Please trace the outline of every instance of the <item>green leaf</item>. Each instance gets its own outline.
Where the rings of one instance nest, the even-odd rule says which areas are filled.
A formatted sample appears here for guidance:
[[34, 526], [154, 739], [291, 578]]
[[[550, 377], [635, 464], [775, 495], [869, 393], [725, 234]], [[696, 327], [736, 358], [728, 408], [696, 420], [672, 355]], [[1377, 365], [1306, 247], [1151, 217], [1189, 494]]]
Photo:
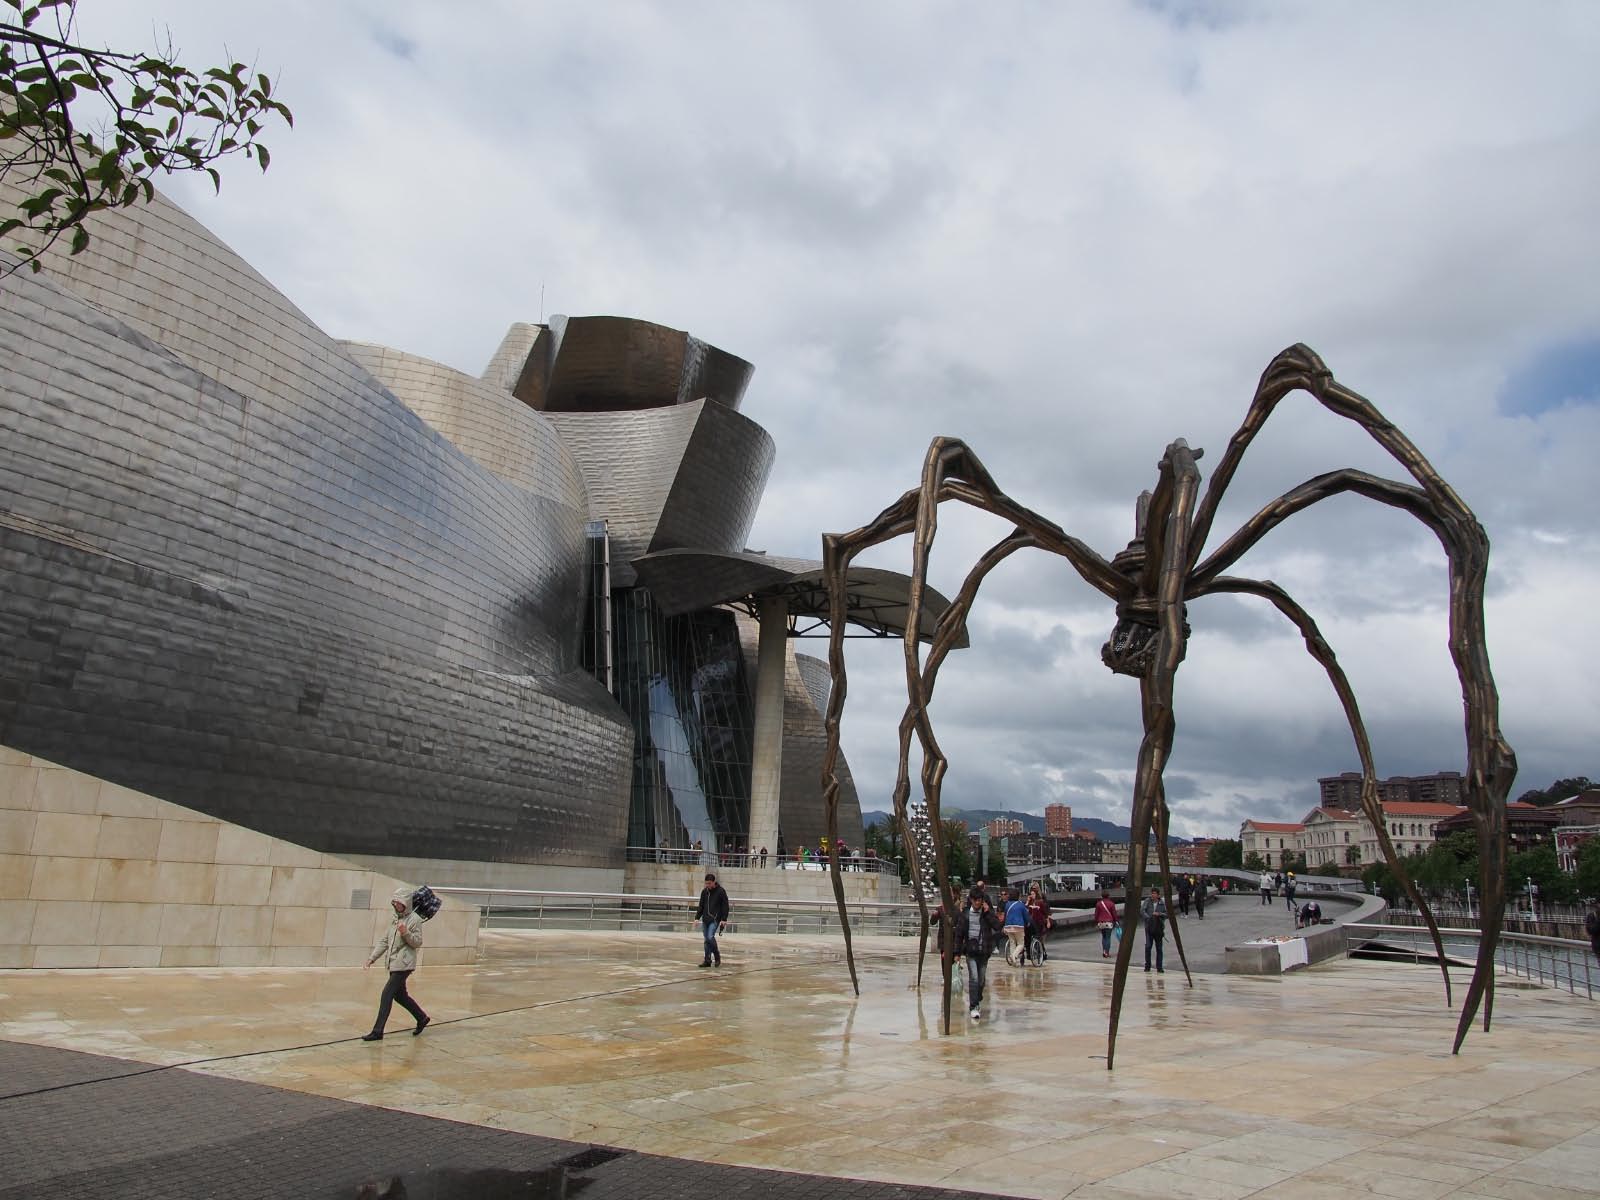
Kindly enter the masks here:
[[17, 218], [11, 218], [0, 223], [0, 237], [3, 237], [14, 229], [22, 227], [24, 222]]
[[271, 82], [268, 76], [264, 74], [258, 74], [257, 79], [258, 87], [262, 96], [267, 98], [271, 93]]
[[257, 143], [254, 148], [258, 159], [261, 170], [265, 172], [269, 165], [270, 157], [266, 146]]
[[77, 225], [74, 229], [71, 246], [69, 251], [69, 255], [77, 255], [89, 245], [90, 237], [88, 230], [81, 225]]
[[211, 177], [214, 187], [215, 192], [220, 193], [220, 174], [215, 168], [205, 167], [206, 173]]

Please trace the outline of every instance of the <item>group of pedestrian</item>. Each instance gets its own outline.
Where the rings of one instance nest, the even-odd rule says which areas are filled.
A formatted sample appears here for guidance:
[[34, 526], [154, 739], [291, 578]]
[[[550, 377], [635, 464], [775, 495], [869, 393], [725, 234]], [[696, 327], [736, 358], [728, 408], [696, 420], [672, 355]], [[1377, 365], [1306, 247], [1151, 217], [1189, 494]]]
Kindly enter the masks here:
[[1262, 905], [1269, 904], [1280, 888], [1284, 893], [1287, 908], [1292, 912], [1296, 911], [1295, 900], [1297, 885], [1296, 877], [1294, 871], [1272, 873], [1264, 869], [1259, 876], [1259, 886]]
[[1191, 914], [1191, 903], [1198, 919], [1204, 920], [1205, 908], [1209, 895], [1209, 886], [1205, 878], [1190, 874], [1177, 877], [1176, 888], [1180, 915], [1187, 916]]
[[[1017, 888], [1010, 889], [999, 912], [989, 897], [986, 880], [976, 880], [963, 903], [960, 888], [955, 889], [955, 917], [951, 924], [951, 945], [941, 947], [942, 952], [965, 961], [970, 1019], [980, 1021], [989, 960], [1001, 936], [1006, 942], [1005, 958], [1009, 964], [1026, 967], [1034, 947], [1038, 947], [1040, 964], [1047, 959], [1045, 937], [1053, 926], [1049, 904], [1038, 884], [1031, 885], [1025, 899]], [[942, 930], [946, 914], [942, 903], [929, 916], [930, 927]]]

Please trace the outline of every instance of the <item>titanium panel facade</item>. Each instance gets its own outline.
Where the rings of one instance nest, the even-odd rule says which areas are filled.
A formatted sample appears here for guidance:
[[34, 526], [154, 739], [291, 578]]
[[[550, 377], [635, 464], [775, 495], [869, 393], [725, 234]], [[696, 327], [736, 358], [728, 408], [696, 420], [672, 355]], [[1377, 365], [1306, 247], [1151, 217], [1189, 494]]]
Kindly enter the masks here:
[[500, 480], [427, 426], [199, 226], [160, 198], [152, 206], [97, 218], [94, 246], [78, 258], [51, 254], [44, 275], [10, 274], [0, 289], [0, 743], [323, 851], [614, 867], [620, 864], [632, 732], [615, 704], [576, 663], [582, 587], [582, 516], [571, 504]]
[[775, 455], [771, 436], [749, 419], [712, 401], [700, 400], [689, 404], [627, 412], [578, 413], [550, 412], [544, 413], [578, 461], [586, 480], [593, 518], [607, 520], [611, 540], [613, 582], [621, 588], [636, 581], [632, 560], [653, 549], [687, 545], [729, 551], [742, 548], [751, 526]]
[[[144, 207], [97, 216], [90, 250], [0, 280], [0, 743], [317, 850], [369, 858], [621, 868], [633, 814], [640, 843], [742, 836], [749, 818], [751, 681], [734, 615], [709, 605], [669, 617], [632, 583], [634, 557], [676, 548], [739, 556], [774, 458], [771, 437], [736, 411], [751, 365], [677, 330], [622, 318], [570, 318], [513, 326], [481, 380], [387, 347], [334, 342], [194, 220], [161, 197]], [[784, 801], [797, 838], [817, 838], [821, 723], [790, 649], [786, 680]], [[609, 603], [615, 616], [616, 697], [582, 668], [584, 616]], [[612, 593], [589, 580], [585, 522], [608, 522]], [[849, 788], [844, 837], [860, 844], [859, 809]], [[0, 183], [0, 208], [19, 194]]]

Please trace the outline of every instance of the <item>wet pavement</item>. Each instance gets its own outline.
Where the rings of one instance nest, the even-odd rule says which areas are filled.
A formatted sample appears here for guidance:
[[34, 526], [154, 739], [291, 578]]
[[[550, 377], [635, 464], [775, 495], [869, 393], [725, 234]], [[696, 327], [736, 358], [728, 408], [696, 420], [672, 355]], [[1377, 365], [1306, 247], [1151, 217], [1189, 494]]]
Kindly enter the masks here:
[[477, 965], [420, 969], [411, 989], [435, 1022], [416, 1039], [398, 1014], [384, 1042], [361, 1043], [381, 980], [370, 972], [322, 969], [0, 972], [0, 1067], [0, 1196], [317, 1196], [477, 1194], [619, 1196], [926, 1196], [934, 1186], [989, 1194], [1105, 1200], [1286, 1194], [1304, 1200], [1354, 1196], [1552, 1198], [1595, 1195], [1600, 1165], [1600, 1007], [1557, 991], [1501, 986], [1491, 1035], [1474, 1031], [1460, 1057], [1448, 1053], [1453, 1026], [1437, 968], [1341, 961], [1280, 978], [1134, 973], [1125, 1004], [1115, 1072], [1105, 1070], [1109, 972], [1101, 961], [1076, 962], [1059, 952], [1042, 968], [993, 967], [983, 1018], [940, 1033], [940, 988], [931, 973], [918, 991], [913, 940], [861, 939], [861, 996], [853, 996], [834, 940], [743, 935], [727, 938], [722, 970], [698, 970], [698, 937], [683, 935], [556, 932], [488, 933]]

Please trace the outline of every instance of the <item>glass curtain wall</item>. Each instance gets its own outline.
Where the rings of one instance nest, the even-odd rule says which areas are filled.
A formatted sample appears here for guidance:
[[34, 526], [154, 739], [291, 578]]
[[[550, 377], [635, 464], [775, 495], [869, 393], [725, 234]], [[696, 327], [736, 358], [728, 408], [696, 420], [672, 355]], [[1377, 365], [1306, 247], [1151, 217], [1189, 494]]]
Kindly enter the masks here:
[[743, 850], [747, 844], [753, 734], [753, 701], [733, 613], [718, 609], [672, 617], [662, 616], [646, 588], [637, 587], [613, 593], [614, 694], [635, 725], [635, 745], [628, 842], [633, 847], [701, 848], [707, 852]]

